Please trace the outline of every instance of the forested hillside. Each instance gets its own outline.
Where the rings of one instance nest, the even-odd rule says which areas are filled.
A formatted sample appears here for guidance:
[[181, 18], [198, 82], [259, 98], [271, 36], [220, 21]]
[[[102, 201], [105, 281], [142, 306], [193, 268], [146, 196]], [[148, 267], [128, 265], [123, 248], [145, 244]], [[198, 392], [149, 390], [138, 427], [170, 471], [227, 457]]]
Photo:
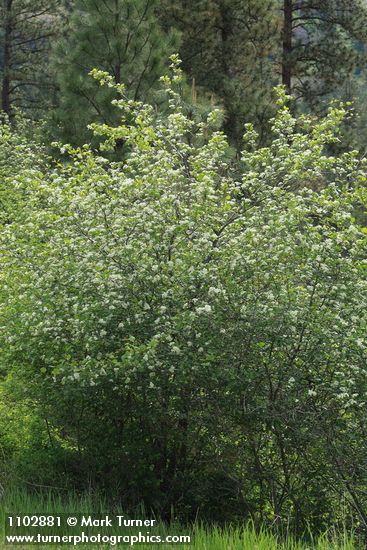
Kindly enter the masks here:
[[292, 548], [303, 543], [313, 548], [363, 548], [367, 539], [367, 290], [366, 144], [367, 4], [361, 0], [161, 0], [2, 0], [0, 24], [1, 123], [0, 128], [0, 483], [3, 512], [28, 501], [61, 514], [49, 504], [73, 498], [77, 510], [86, 502], [97, 511], [114, 509], [158, 517], [164, 526], [183, 525], [208, 548]]

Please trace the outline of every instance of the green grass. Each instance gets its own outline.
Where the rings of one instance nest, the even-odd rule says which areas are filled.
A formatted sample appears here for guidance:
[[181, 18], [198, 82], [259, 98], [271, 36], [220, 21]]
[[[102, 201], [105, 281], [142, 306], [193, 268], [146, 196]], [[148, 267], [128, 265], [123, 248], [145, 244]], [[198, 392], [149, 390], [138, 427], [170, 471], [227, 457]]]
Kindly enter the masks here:
[[[358, 544], [352, 534], [329, 532], [314, 540], [310, 533], [306, 539], [312, 542], [298, 542], [290, 537], [282, 540], [264, 529], [257, 531], [250, 525], [242, 527], [228, 527], [224, 529], [214, 526], [207, 526], [197, 523], [189, 528], [175, 523], [168, 526], [161, 522], [157, 522], [157, 526], [148, 529], [152, 535], [159, 534], [164, 538], [167, 534], [180, 535], [191, 535], [191, 545], [177, 544], [135, 544], [134, 548], [145, 549], [156, 549], [160, 548], [173, 549], [226, 550], [358, 550], [365, 547]], [[52, 493], [45, 493], [40, 495], [19, 491], [15, 491], [4, 495], [1, 500], [1, 548], [36, 548], [36, 546], [4, 545], [4, 532], [5, 514], [10, 512], [14, 514], [31, 514], [40, 513], [53, 515], [62, 514], [90, 514], [96, 516], [105, 514], [108, 507], [104, 501], [88, 496], [82, 497], [68, 496], [62, 496]], [[114, 546], [99, 546], [95, 544], [73, 546], [68, 544], [58, 545], [37, 545], [37, 548], [47, 548], [51, 549], [64, 548], [132, 548], [127, 544], [121, 544]], [[137, 534], [138, 528], [123, 531], [117, 527], [108, 530], [108, 534]], [[133, 517], [141, 519], [147, 518], [152, 519], [151, 515], [141, 511]], [[123, 514], [120, 508], [116, 507], [110, 515]], [[148, 528], [142, 527], [140, 531], [145, 532]], [[56, 529], [53, 534], [61, 534]]]

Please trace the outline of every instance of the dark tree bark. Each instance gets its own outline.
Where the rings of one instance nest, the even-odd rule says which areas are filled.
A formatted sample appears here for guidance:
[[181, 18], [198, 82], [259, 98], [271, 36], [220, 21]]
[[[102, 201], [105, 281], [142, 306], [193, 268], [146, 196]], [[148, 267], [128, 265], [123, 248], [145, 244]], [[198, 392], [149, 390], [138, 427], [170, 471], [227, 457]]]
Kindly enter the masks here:
[[11, 12], [13, 0], [4, 0], [4, 16], [5, 22], [4, 29], [3, 50], [4, 54], [3, 65], [3, 73], [1, 95], [1, 108], [10, 118], [11, 114], [10, 85], [11, 87], [10, 76], [11, 54], [12, 23]]
[[284, 0], [283, 15], [283, 41], [282, 64], [282, 84], [285, 86], [287, 93], [291, 93], [292, 75], [292, 69], [290, 56], [292, 52], [292, 35], [293, 27], [292, 29], [293, 17], [293, 0]]

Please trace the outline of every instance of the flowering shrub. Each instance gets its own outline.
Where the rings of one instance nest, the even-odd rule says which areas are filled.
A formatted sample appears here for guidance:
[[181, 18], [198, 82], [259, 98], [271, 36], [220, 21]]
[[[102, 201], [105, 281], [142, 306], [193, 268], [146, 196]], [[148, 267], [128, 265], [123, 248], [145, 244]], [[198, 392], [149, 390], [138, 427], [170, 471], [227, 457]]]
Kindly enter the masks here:
[[[246, 515], [293, 522], [300, 529], [309, 521], [321, 526], [330, 515], [337, 519], [341, 494], [360, 523], [365, 521], [366, 445], [364, 421], [367, 395], [366, 372], [366, 233], [354, 219], [355, 206], [364, 201], [364, 167], [353, 152], [336, 157], [325, 154], [326, 147], [338, 139], [338, 127], [345, 114], [343, 107], [330, 109], [328, 116], [319, 122], [291, 117], [284, 94], [279, 92], [279, 111], [273, 122], [274, 141], [268, 148], [256, 149], [256, 134], [247, 126], [240, 175], [232, 160], [226, 137], [217, 128], [218, 113], [212, 112], [205, 124], [184, 116], [176, 88], [182, 76], [174, 58], [172, 78], [164, 78], [171, 114], [159, 120], [150, 106], [126, 99], [119, 84], [122, 121], [119, 127], [94, 126], [94, 131], [106, 138], [104, 149], [123, 139], [128, 151], [126, 160], [114, 164], [87, 148], [67, 149], [71, 162], [52, 168], [47, 175], [25, 167], [15, 177], [18, 186], [27, 190], [27, 205], [1, 233], [1, 275], [3, 283], [1, 310], [2, 363], [50, 422], [52, 443], [72, 450], [80, 480], [119, 490], [128, 505], [142, 500], [166, 514], [173, 505], [183, 514], [194, 514], [198, 508], [217, 520]], [[95, 76], [104, 85], [115, 86], [109, 75], [95, 71]]]

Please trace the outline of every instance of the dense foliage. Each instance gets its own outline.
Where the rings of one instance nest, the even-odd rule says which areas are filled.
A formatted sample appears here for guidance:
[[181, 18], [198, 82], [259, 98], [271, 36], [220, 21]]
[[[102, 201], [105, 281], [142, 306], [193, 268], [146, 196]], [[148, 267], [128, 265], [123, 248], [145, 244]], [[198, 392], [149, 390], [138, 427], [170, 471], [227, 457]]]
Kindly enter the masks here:
[[73, 3], [73, 9], [68, 11], [67, 23], [62, 37], [53, 49], [52, 62], [52, 70], [58, 86], [58, 108], [51, 115], [54, 135], [68, 143], [77, 144], [90, 142], [93, 136], [92, 132], [88, 132], [87, 125], [93, 121], [104, 122], [113, 125], [118, 123], [118, 114], [111, 104], [114, 95], [112, 88], [102, 88], [95, 84], [88, 74], [93, 68], [108, 70], [118, 82], [123, 82], [127, 87], [129, 95], [135, 99], [152, 100], [154, 89], [164, 71], [164, 65], [174, 42], [174, 37], [161, 31], [155, 17], [156, 2], [149, 0], [115, 0], [102, 3], [94, 0], [78, 0]]
[[28, 116], [36, 118], [44, 117], [52, 103], [53, 95], [53, 83], [50, 73], [47, 69], [52, 40], [59, 31], [58, 10], [60, 3], [56, 0], [39, 0], [35, 2], [31, 0], [2, 0], [0, 7], [0, 72], [1, 108], [9, 117], [13, 117], [16, 109], [21, 109], [26, 112]]
[[172, 76], [163, 79], [170, 108], [169, 115], [159, 117], [152, 106], [125, 97], [124, 88], [104, 72], [93, 72], [100, 84], [116, 89], [122, 122], [116, 127], [93, 125], [95, 134], [105, 139], [104, 149], [113, 148], [117, 140], [125, 142], [126, 159], [114, 163], [87, 147], [62, 149], [69, 161], [54, 164], [3, 126], [0, 159], [11, 149], [15, 160], [8, 164], [10, 176], [4, 182], [4, 197], [19, 196], [1, 223], [1, 364], [7, 376], [2, 386], [4, 419], [1, 425], [3, 451], [19, 477], [36, 483], [108, 490], [128, 507], [142, 502], [169, 517], [173, 508], [182, 518], [204, 517], [220, 521], [248, 518], [287, 524], [301, 532], [308, 524], [317, 530], [345, 518], [365, 528], [367, 475], [365, 424], [367, 387], [366, 372], [367, 243], [365, 229], [356, 221], [355, 212], [365, 204], [365, 166], [354, 151], [335, 156], [326, 153], [337, 140], [346, 111], [342, 106], [330, 108], [326, 117], [318, 122], [308, 117], [293, 118], [283, 89], [278, 92], [277, 116], [271, 121], [271, 145], [258, 149], [255, 129], [247, 124], [240, 164], [234, 162], [227, 139], [218, 128], [219, 113], [213, 111], [204, 123], [187, 116], [178, 91], [182, 77], [176, 58], [172, 58]]
[[[224, 129], [232, 145], [240, 152], [244, 122], [252, 122], [259, 134], [259, 141], [265, 145], [269, 132], [269, 119], [275, 115], [273, 87], [281, 83], [296, 99], [294, 110], [325, 114], [329, 96], [351, 100], [357, 92], [357, 108], [363, 114], [367, 107], [362, 87], [366, 77], [367, 9], [365, 0], [248, 0], [188, 0], [181, 2], [173, 0], [64, 0], [3, 0], [0, 6], [0, 72], [1, 108], [12, 118], [20, 107], [30, 119], [47, 119], [49, 140], [60, 139], [76, 145], [88, 144], [94, 137], [85, 127], [92, 120], [117, 125], [116, 111], [111, 107], [112, 89], [99, 89], [86, 75], [94, 68], [108, 72], [127, 85], [130, 96], [156, 105], [157, 110], [161, 110], [161, 100], [154, 94], [170, 51], [179, 51], [185, 74], [193, 90], [191, 100], [222, 105], [224, 112]], [[360, 149], [366, 149], [367, 137], [365, 126], [355, 124], [349, 133]]]

